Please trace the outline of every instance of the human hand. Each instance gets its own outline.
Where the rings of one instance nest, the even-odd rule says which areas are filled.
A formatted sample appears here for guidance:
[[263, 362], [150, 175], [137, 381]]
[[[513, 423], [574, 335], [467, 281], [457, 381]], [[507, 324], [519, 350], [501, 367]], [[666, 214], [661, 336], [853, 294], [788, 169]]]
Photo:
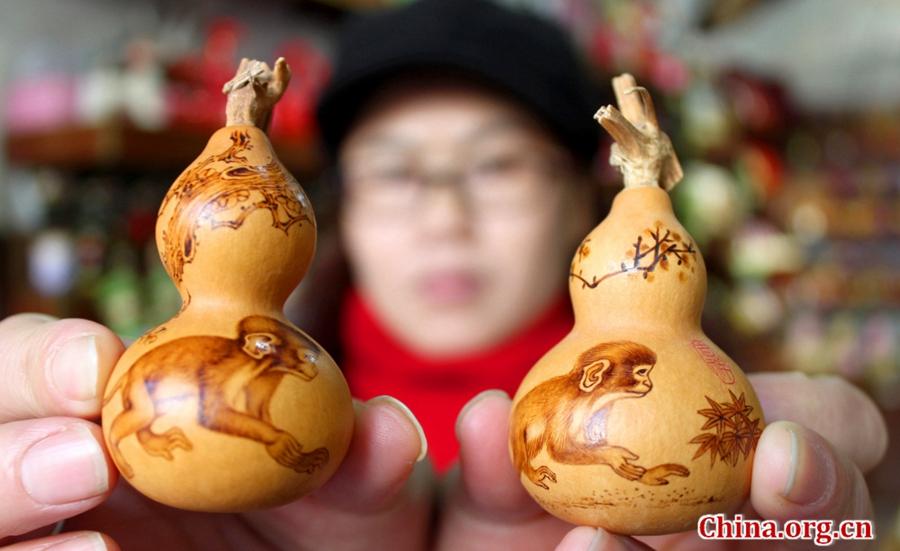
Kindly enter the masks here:
[[[121, 340], [98, 324], [82, 320], [55, 321], [47, 316], [27, 314], [10, 317], [0, 323], [0, 463], [0, 544], [4, 537], [22, 535], [97, 506], [109, 497], [117, 477], [104, 452], [100, 427], [86, 420], [98, 412], [100, 395], [110, 370], [123, 350]], [[95, 532], [75, 532], [36, 539], [10, 547], [17, 550], [37, 549], [58, 544], [60, 549], [116, 548], [111, 540]]]
[[[419, 425], [400, 403], [385, 397], [356, 404], [357, 423], [349, 454], [334, 478], [315, 494], [282, 508], [239, 515], [210, 515], [180, 511], [150, 502], [123, 484], [110, 496], [117, 475], [104, 451], [98, 427], [87, 421], [99, 413], [98, 397], [122, 348], [118, 339], [102, 326], [82, 320], [53, 321], [43, 316], [16, 316], [0, 323], [0, 379], [10, 383], [0, 388], [0, 461], [9, 467], [0, 473], [0, 490], [7, 498], [0, 506], [0, 537], [18, 535], [90, 509], [67, 523], [67, 529], [85, 530], [23, 541], [12, 550], [44, 549], [48, 544], [115, 549], [117, 541], [129, 549], [253, 548], [422, 549], [427, 544], [433, 476], [425, 462], [412, 468], [423, 447]], [[883, 421], [871, 401], [845, 382], [832, 378], [812, 379], [796, 375], [758, 375], [752, 377], [770, 425], [761, 439], [757, 453], [750, 504], [765, 518], [871, 518], [871, 506], [861, 472], [877, 464], [887, 444]], [[506, 441], [510, 401], [502, 392], [488, 391], [473, 399], [459, 415], [460, 467], [446, 482], [447, 493], [435, 544], [438, 549], [549, 549], [559, 542], [558, 550], [633, 548], [644, 543], [586, 527], [573, 528], [543, 512], [524, 491], [509, 461]], [[680, 535], [640, 539], [647, 544], [694, 550], [701, 543], [691, 531]], [[68, 343], [82, 335], [94, 344], [70, 354]], [[35, 467], [30, 454], [49, 447], [51, 451]], [[703, 542], [709, 546], [725, 546], [732, 542]], [[79, 366], [69, 372], [62, 365]], [[855, 425], [843, 422], [852, 415]]]
[[[54, 320], [46, 316], [17, 315], [0, 322], [0, 454], [0, 544], [14, 551], [84, 549], [198, 549], [421, 549], [425, 547], [430, 519], [432, 478], [428, 463], [415, 463], [424, 453], [425, 445], [419, 424], [403, 405], [387, 396], [356, 404], [355, 434], [346, 458], [333, 478], [315, 494], [283, 507], [238, 515], [190, 513], [166, 507], [144, 498], [124, 483], [115, 488], [118, 474], [106, 452], [97, 419], [105, 383], [124, 347], [112, 331], [87, 320]], [[66, 518], [65, 533], [49, 536], [47, 526]]]

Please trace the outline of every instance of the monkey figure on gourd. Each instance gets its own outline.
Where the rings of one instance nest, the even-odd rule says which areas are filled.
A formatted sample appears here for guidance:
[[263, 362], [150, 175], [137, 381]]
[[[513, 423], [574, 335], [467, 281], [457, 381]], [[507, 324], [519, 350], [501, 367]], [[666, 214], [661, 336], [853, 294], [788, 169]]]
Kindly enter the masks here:
[[560, 463], [579, 465], [607, 465], [620, 477], [650, 485], [667, 485], [669, 476], [687, 477], [691, 472], [680, 464], [668, 463], [646, 468], [634, 463], [640, 457], [626, 448], [610, 444], [606, 437], [606, 422], [616, 400], [642, 397], [652, 390], [650, 374], [656, 363], [656, 354], [644, 345], [623, 341], [606, 343], [592, 347], [580, 355], [575, 366], [568, 374], [551, 378], [528, 392], [516, 406], [510, 443], [517, 468], [538, 486], [549, 490], [548, 482], [557, 482], [556, 475], [546, 464], [536, 467], [531, 463], [545, 447], [551, 458]]
[[[274, 426], [270, 411], [271, 401], [283, 378], [289, 375], [308, 382], [317, 376], [318, 346], [302, 334], [276, 319], [255, 315], [240, 320], [236, 339], [214, 336], [191, 336], [171, 341], [145, 354], [114, 386], [106, 399], [106, 404], [121, 391], [123, 410], [114, 418], [110, 430], [110, 450], [126, 478], [134, 477], [133, 469], [122, 454], [119, 443], [134, 433], [142, 447], [149, 454], [171, 460], [175, 449], [190, 450], [194, 447], [181, 428], [174, 426], [160, 435], [152, 430], [153, 421], [165, 413], [167, 403], [180, 403], [193, 394], [197, 404], [196, 419], [200, 425], [212, 431], [250, 439], [264, 444], [272, 457], [281, 464], [298, 472], [311, 472], [329, 459], [328, 450], [324, 447], [307, 452], [291, 434]], [[180, 389], [176, 396], [169, 396], [162, 389], [172, 383]]]

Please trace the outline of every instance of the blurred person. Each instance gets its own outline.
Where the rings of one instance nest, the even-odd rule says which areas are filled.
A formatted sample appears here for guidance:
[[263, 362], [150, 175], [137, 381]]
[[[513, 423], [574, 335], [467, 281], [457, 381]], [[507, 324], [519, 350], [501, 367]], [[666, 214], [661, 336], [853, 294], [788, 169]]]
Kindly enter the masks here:
[[[8, 468], [0, 471], [0, 536], [19, 535], [72, 516], [59, 535], [29, 534], [16, 549], [37, 549], [50, 543], [126, 549], [554, 549], [627, 549], [648, 545], [693, 549], [699, 544], [695, 533], [637, 540], [586, 527], [573, 528], [543, 512], [524, 491], [506, 450], [510, 395], [533, 363], [572, 328], [572, 315], [565, 289], [568, 263], [576, 245], [602, 214], [588, 174], [601, 134], [590, 117], [603, 99], [592, 93], [565, 35], [551, 23], [479, 0], [424, 0], [407, 7], [375, 14], [350, 23], [341, 38], [334, 78], [318, 108], [324, 143], [337, 160], [337, 247], [330, 251], [327, 228], [323, 228], [322, 264], [308, 285], [306, 300], [338, 296], [341, 301], [312, 308], [305, 315], [313, 321], [332, 322], [337, 341], [328, 344], [329, 330], [299, 323], [338, 357], [358, 402], [356, 429], [349, 453], [335, 477], [313, 495], [281, 508], [238, 515], [212, 515], [177, 511], [152, 503], [123, 484], [114, 492], [116, 476], [95, 423], [101, 390], [123, 347], [115, 334], [93, 322], [21, 314], [0, 322], [0, 381], [0, 426], [0, 458]], [[871, 506], [861, 473], [878, 463], [886, 445], [884, 423], [872, 402], [839, 378], [812, 379], [796, 374], [751, 375], [769, 424], [759, 442], [748, 509], [765, 518], [871, 518]], [[344, 288], [332, 267], [343, 256], [351, 282]], [[427, 446], [432, 462], [415, 463]], [[751, 541], [722, 547], [751, 548]]]
[[[531, 366], [573, 327], [566, 276], [571, 254], [599, 216], [598, 195], [588, 174], [599, 143], [598, 127], [590, 116], [600, 102], [562, 31], [531, 17], [515, 17], [503, 28], [505, 12], [480, 2], [431, 2], [398, 13], [386, 12], [349, 25], [340, 46], [334, 78], [321, 99], [317, 117], [325, 146], [336, 161], [337, 239], [337, 256], [350, 268], [345, 287], [327, 266], [309, 281], [311, 295], [329, 288], [329, 301], [305, 317], [314, 325], [322, 310], [339, 304], [338, 316], [326, 314], [321, 319], [336, 320], [337, 338], [333, 345], [354, 395], [364, 399], [388, 392], [408, 405], [424, 426], [433, 465], [442, 473], [456, 457], [455, 417], [465, 403], [482, 390], [496, 388], [512, 394]], [[389, 38], [399, 28], [407, 29], [401, 36]], [[478, 51], [490, 46], [490, 56]], [[328, 327], [315, 333], [329, 335]]]

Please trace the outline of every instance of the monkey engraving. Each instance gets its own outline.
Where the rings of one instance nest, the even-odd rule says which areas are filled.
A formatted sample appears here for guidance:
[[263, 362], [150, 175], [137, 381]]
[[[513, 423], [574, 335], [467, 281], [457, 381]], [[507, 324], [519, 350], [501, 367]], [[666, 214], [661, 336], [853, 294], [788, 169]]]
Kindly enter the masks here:
[[[134, 433], [145, 452], [172, 461], [175, 449], [190, 450], [194, 447], [181, 428], [174, 427], [160, 434], [153, 431], [151, 425], [171, 406], [182, 404], [187, 400], [197, 400], [196, 418], [199, 425], [215, 432], [254, 440], [264, 445], [270, 456], [281, 465], [299, 472], [311, 473], [329, 461], [329, 451], [323, 447], [307, 452], [291, 434], [276, 427], [271, 420], [270, 404], [284, 377], [294, 376], [309, 382], [317, 376], [318, 346], [295, 329], [277, 320], [262, 316], [247, 316], [238, 323], [236, 339], [216, 336], [194, 336], [175, 339], [146, 353], [120, 378], [104, 400], [104, 408], [120, 391], [123, 409], [113, 420], [109, 430], [110, 450], [125, 477], [132, 478], [135, 473], [120, 451], [119, 443]], [[169, 392], [161, 391], [165, 384]]]
[[531, 463], [545, 447], [553, 459], [559, 463], [579, 465], [607, 465], [620, 477], [650, 485], [667, 485], [669, 476], [687, 477], [691, 472], [683, 465], [668, 463], [646, 468], [635, 463], [640, 457], [624, 447], [613, 445], [607, 441], [607, 421], [615, 400], [644, 397], [652, 388], [650, 374], [656, 363], [656, 354], [645, 346], [634, 342], [622, 341], [598, 344], [580, 355], [574, 367], [568, 374], [551, 378], [529, 391], [516, 406], [513, 416], [513, 429], [510, 434], [510, 444], [516, 468], [536, 485], [549, 490], [548, 482], [557, 482], [556, 475], [547, 465], [535, 466]]

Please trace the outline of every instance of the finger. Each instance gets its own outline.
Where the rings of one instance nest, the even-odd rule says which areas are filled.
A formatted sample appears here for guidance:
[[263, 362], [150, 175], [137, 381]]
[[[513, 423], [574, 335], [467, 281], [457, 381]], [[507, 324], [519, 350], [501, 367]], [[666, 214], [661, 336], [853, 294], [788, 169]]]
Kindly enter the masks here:
[[52, 416], [95, 417], [99, 414], [101, 396], [108, 377], [124, 348], [122, 342], [108, 329], [94, 322], [77, 319], [56, 320], [43, 315], [23, 314], [0, 321], [0, 396], [0, 422], [22, 419]]
[[556, 548], [555, 551], [619, 551], [642, 550], [650, 550], [651, 548], [631, 538], [612, 534], [600, 528], [582, 527], [570, 530]]
[[2, 548], [2, 551], [119, 551], [119, 546], [109, 537], [97, 532], [82, 531], [62, 534], [19, 543]]
[[267, 534], [269, 540], [287, 548], [297, 548], [300, 536], [305, 548], [319, 549], [338, 548], [391, 548], [392, 542], [397, 544], [396, 548], [404, 548], [404, 542], [425, 543], [430, 514], [431, 476], [430, 465], [424, 460], [428, 445], [420, 424], [406, 406], [391, 397], [381, 396], [361, 404], [355, 402], [356, 416], [353, 439], [345, 459], [333, 477], [315, 493], [289, 505], [272, 510], [249, 513], [243, 516], [261, 533]]
[[460, 445], [460, 462], [458, 471], [448, 478], [450, 489], [438, 536], [438, 549], [468, 549], [477, 541], [479, 549], [548, 549], [557, 543], [571, 526], [545, 513], [531, 498], [524, 489], [510, 459], [508, 447], [508, 431], [511, 402], [506, 394], [497, 389], [480, 393], [464, 407], [457, 420], [457, 435]]
[[115, 481], [115, 473], [101, 445], [102, 437], [98, 426], [78, 419], [54, 417], [32, 420], [11, 422], [0, 426], [0, 475], [0, 536], [19, 535], [85, 511], [103, 502]]
[[836, 449], [851, 459], [863, 472], [867, 472], [880, 462], [887, 450], [888, 436], [885, 421], [874, 402], [860, 390], [841, 378], [833, 376], [810, 377], [798, 372], [786, 373], [762, 373], [750, 375], [750, 380], [759, 397], [767, 422], [782, 420], [791, 421], [809, 428], [824, 436]]
[[427, 441], [418, 420], [404, 404], [389, 396], [380, 396], [362, 404], [358, 417], [353, 441], [346, 457], [337, 473], [316, 495], [316, 499], [337, 508], [360, 511], [383, 508], [397, 493], [409, 477], [416, 462], [421, 461], [427, 453]]
[[872, 511], [867, 486], [859, 468], [817, 433], [792, 422], [779, 421], [769, 425], [763, 432], [757, 447], [753, 468], [751, 498], [754, 509], [765, 518], [778, 520], [797, 519], [871, 519]]
[[517, 473], [511, 463], [508, 446], [508, 420], [512, 402], [504, 392], [497, 390], [489, 390], [473, 398], [460, 413], [457, 426], [457, 434], [460, 444], [460, 476], [470, 505], [497, 518], [520, 517], [531, 517], [542, 511], [524, 489]]

